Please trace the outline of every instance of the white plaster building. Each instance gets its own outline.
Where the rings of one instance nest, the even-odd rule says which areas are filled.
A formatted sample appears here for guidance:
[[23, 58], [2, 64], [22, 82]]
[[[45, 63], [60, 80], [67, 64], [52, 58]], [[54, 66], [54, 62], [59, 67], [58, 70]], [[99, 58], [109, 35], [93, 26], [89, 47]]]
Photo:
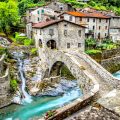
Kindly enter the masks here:
[[110, 17], [106, 16], [102, 15], [104, 14], [98, 13], [91, 13], [75, 12], [66, 12], [57, 17], [62, 17], [66, 20], [82, 25], [86, 25], [87, 28], [86, 29], [85, 33], [87, 38], [90, 37], [92, 37], [96, 39], [100, 39], [100, 40], [105, 38], [109, 36], [109, 31]]
[[35, 41], [35, 44], [37, 48], [42, 46], [43, 47], [50, 47], [52, 49], [80, 49], [80, 50], [84, 51], [85, 43], [84, 44], [85, 36], [85, 27], [62, 19], [63, 20], [53, 20], [49, 21], [36, 24], [32, 26], [33, 28], [33, 37]]
[[109, 31], [110, 37], [113, 41], [114, 42], [120, 41], [120, 23], [119, 25], [120, 21], [120, 16], [112, 16], [110, 20], [110, 33]]

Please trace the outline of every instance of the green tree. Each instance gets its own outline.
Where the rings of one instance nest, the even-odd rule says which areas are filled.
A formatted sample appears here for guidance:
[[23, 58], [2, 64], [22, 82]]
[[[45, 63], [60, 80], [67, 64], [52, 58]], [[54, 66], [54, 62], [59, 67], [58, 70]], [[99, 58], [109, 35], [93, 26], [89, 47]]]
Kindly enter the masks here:
[[19, 16], [18, 13], [19, 15], [18, 11], [17, 2], [14, 1], [14, 0], [10, 0], [7, 2], [0, 2], [0, 30], [6, 34], [7, 37], [9, 33], [10, 34], [15, 27], [16, 27], [19, 22], [20, 18], [19, 20]]

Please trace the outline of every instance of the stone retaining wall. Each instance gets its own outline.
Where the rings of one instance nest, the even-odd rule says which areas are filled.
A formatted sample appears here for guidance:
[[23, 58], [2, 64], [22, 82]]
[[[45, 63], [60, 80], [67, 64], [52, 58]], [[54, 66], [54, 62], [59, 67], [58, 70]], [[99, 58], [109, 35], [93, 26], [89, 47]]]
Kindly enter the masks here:
[[96, 70], [96, 72], [100, 77], [101, 75], [101, 79], [102, 77], [104, 81], [111, 86], [112, 84], [113, 88], [116, 88], [120, 86], [120, 80], [119, 80], [116, 78], [111, 75], [113, 74], [111, 74], [99, 64], [89, 56], [86, 54], [80, 51], [80, 52], [82, 59], [88, 63], [95, 72]]
[[103, 51], [102, 54], [102, 59], [107, 59], [117, 55], [120, 55], [120, 48], [116, 48], [118, 49], [107, 50]]
[[101, 61], [101, 65], [107, 70], [112, 73], [117, 71], [120, 70], [120, 56], [116, 56], [118, 57], [115, 57], [107, 59]]

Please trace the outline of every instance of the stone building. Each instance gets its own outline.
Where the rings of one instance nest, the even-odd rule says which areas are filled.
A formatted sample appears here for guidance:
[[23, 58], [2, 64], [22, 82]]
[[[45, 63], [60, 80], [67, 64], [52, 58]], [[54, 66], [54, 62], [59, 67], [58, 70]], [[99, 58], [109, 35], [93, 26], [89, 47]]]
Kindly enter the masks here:
[[110, 23], [110, 30], [109, 34], [110, 32], [110, 37], [113, 41], [114, 42], [120, 41], [120, 23], [119, 25], [120, 21], [120, 16], [111, 16]]
[[62, 20], [53, 20], [45, 22], [40, 22], [42, 23], [35, 24], [32, 26], [33, 30], [33, 37], [35, 41], [35, 44], [37, 48], [40, 47], [48, 47], [52, 49], [70, 49], [68, 48], [75, 49], [79, 49], [83, 51], [84, 51], [85, 42], [84, 44], [85, 36], [85, 28], [84, 26], [61, 19]]
[[110, 17], [104, 15], [100, 13], [93, 12], [93, 13], [75, 12], [66, 12], [57, 17], [63, 17], [64, 19], [72, 22], [75, 23], [82, 25], [85, 25], [87, 27], [85, 31], [85, 34], [86, 38], [91, 37], [96, 38], [94, 39], [98, 39], [100, 40], [105, 38], [108, 37], [109, 33], [109, 27], [110, 21]]
[[75, 10], [72, 6], [72, 5], [60, 2], [58, 0], [54, 0], [54, 1], [47, 5], [47, 7], [52, 9], [56, 12], [61, 13], [67, 11], [74, 11]]

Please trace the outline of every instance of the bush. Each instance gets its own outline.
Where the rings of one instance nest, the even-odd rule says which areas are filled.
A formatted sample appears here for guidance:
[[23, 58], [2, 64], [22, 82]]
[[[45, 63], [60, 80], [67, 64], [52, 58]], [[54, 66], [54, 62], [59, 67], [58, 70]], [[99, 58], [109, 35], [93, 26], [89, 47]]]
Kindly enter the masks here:
[[33, 45], [33, 40], [28, 38], [25, 36], [20, 36], [20, 34], [16, 32], [15, 35], [16, 42], [19, 44], [27, 46]]
[[7, 48], [0, 47], [0, 55], [5, 54], [8, 52], [7, 49]]
[[102, 52], [103, 51], [99, 50], [92, 49], [90, 50], [85, 51], [87, 54], [92, 55], [97, 54], [101, 54]]
[[17, 90], [18, 84], [17, 80], [15, 79], [11, 79], [10, 82], [11, 91], [14, 92]]
[[37, 55], [37, 53], [38, 49], [36, 48], [32, 48], [31, 51], [31, 55]]

